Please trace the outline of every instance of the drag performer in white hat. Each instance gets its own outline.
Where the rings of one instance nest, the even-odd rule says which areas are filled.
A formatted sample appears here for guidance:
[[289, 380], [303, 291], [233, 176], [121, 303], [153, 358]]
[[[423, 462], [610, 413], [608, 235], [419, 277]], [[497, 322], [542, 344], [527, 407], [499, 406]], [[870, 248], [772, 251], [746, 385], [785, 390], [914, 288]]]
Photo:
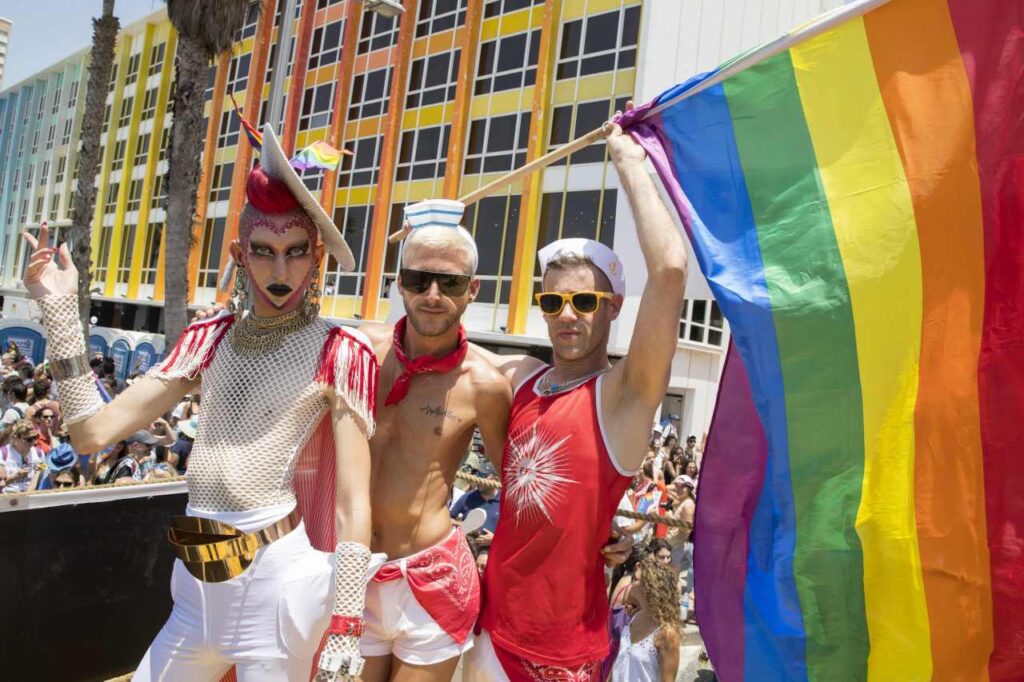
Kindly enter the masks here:
[[[346, 270], [353, 267], [353, 256], [334, 224], [304, 186], [268, 126], [263, 132], [261, 160], [247, 179], [247, 201], [239, 222], [239, 239], [229, 247], [237, 269], [234, 310], [190, 325], [164, 361], [109, 404], [103, 404], [92, 379], [77, 306], [77, 275], [66, 246], [51, 248], [45, 224], [37, 241], [26, 234], [33, 251], [24, 284], [41, 307], [49, 338], [49, 353], [74, 448], [94, 453], [138, 430], [201, 387], [204, 409], [189, 462], [187, 516], [173, 518], [168, 536], [177, 555], [172, 578], [173, 611], [135, 673], [135, 680], [215, 681], [233, 665], [239, 681], [308, 680], [316, 665], [319, 680], [353, 680], [363, 666], [359, 651], [365, 586], [370, 563], [370, 461], [368, 441], [374, 430], [374, 405], [378, 365], [361, 333], [333, 326], [318, 317], [318, 266], [326, 248]], [[326, 643], [316, 664], [312, 660], [326, 632]], [[246, 124], [249, 137], [259, 143], [259, 134]], [[317, 506], [316, 499], [334, 502]]]

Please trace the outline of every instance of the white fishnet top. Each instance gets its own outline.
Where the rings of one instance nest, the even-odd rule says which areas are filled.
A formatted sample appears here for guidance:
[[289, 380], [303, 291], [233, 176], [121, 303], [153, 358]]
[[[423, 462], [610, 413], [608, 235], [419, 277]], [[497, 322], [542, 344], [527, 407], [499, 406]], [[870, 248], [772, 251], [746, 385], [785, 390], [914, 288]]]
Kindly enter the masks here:
[[[209, 512], [242, 511], [296, 502], [293, 480], [296, 462], [307, 440], [329, 408], [322, 386], [316, 381], [322, 353], [332, 326], [318, 318], [308, 326], [289, 335], [278, 350], [255, 356], [239, 355], [230, 344], [230, 335], [237, 330], [229, 329], [205, 370], [189, 362], [166, 363], [155, 369], [157, 376], [168, 378], [201, 374], [202, 404], [198, 430], [188, 464], [187, 477], [190, 509]], [[362, 337], [358, 331], [346, 329], [351, 336]]]

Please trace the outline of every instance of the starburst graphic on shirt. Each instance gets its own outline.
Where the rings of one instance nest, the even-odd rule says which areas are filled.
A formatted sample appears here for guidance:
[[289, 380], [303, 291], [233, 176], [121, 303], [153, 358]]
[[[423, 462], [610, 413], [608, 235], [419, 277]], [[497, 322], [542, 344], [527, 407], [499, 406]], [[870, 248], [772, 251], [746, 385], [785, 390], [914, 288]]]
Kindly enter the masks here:
[[552, 509], [566, 494], [569, 485], [578, 482], [567, 477], [568, 469], [568, 455], [561, 447], [569, 440], [568, 436], [558, 440], [545, 434], [534, 425], [510, 437], [508, 461], [505, 465], [507, 483], [503, 492], [515, 510], [517, 526], [521, 518], [535, 518], [535, 514], [542, 514], [550, 523]]

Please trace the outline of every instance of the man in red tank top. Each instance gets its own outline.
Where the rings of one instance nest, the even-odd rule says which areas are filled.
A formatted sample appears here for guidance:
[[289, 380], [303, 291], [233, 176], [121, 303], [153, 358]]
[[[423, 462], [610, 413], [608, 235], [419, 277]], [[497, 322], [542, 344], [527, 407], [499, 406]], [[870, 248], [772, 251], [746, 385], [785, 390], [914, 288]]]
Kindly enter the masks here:
[[540, 680], [594, 681], [608, 650], [607, 609], [601, 548], [608, 542], [610, 525], [622, 495], [644, 458], [650, 426], [665, 394], [676, 344], [686, 276], [685, 244], [643, 163], [646, 156], [641, 147], [616, 126], [606, 141], [635, 219], [637, 235], [649, 274], [640, 302], [636, 326], [645, 333], [633, 336], [627, 356], [612, 366], [607, 353], [611, 323], [619, 316], [626, 288], [620, 260], [607, 246], [591, 240], [565, 239], [540, 250], [543, 291], [536, 297], [547, 322], [554, 358], [553, 368], [531, 358], [494, 357], [516, 390], [501, 465], [503, 490], [500, 515], [483, 581], [483, 599], [476, 646], [466, 656], [463, 679], [467, 682], [506, 680], [513, 682]]

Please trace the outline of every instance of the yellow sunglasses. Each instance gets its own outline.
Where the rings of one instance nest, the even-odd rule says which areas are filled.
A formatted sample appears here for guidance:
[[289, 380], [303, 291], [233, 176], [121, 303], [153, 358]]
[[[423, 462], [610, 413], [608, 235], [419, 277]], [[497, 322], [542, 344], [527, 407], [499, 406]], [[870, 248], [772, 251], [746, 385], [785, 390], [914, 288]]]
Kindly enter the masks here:
[[569, 293], [549, 292], [542, 292], [535, 295], [535, 299], [543, 314], [551, 316], [560, 315], [567, 301], [577, 314], [591, 314], [597, 311], [602, 299], [607, 298], [612, 298], [613, 294], [606, 292], [583, 291]]

